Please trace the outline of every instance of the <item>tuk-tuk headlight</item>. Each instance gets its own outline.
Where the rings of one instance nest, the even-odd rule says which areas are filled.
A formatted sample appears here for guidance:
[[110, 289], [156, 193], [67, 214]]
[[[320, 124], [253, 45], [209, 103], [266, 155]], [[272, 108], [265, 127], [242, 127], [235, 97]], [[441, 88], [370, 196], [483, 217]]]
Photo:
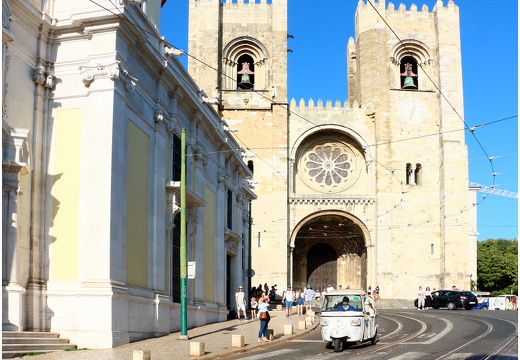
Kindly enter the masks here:
[[358, 318], [354, 318], [356, 319], [351, 319], [351, 322], [350, 322], [352, 326], [360, 326], [361, 324], [361, 320]]
[[327, 326], [328, 326], [329, 322], [327, 318], [321, 318], [320, 323], [320, 325]]

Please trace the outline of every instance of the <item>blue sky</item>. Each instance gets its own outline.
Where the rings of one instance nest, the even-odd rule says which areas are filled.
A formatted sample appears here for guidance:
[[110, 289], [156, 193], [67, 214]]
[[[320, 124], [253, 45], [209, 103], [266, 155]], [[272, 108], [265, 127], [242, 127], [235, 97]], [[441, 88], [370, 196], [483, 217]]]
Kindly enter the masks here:
[[[464, 92], [464, 120], [469, 127], [477, 127], [473, 136], [466, 130], [466, 141], [469, 153], [469, 181], [487, 186], [494, 184], [496, 189], [518, 192], [518, 2], [513, 0], [500, 2], [495, 5], [481, 0], [459, 0], [454, 2], [459, 6], [461, 33], [462, 61]], [[289, 99], [327, 99], [343, 101], [347, 99], [346, 48], [349, 37], [354, 37], [354, 16], [357, 5], [357, 0], [318, 1], [314, 0], [288, 0], [288, 31], [295, 39], [289, 39], [288, 46], [293, 52], [288, 54], [288, 83]], [[518, 237], [518, 199], [478, 192], [478, 239], [497, 238], [513, 239]], [[188, 0], [168, 0], [163, 8], [161, 34], [175, 46], [188, 52], [187, 41]], [[433, 0], [394, 1], [395, 6], [403, 2], [408, 10], [413, 2], [420, 8], [425, 3], [431, 11], [437, 1]], [[186, 67], [186, 57], [179, 59]], [[490, 162], [487, 157], [497, 157]], [[449, 1], [443, 0], [444, 6]]]

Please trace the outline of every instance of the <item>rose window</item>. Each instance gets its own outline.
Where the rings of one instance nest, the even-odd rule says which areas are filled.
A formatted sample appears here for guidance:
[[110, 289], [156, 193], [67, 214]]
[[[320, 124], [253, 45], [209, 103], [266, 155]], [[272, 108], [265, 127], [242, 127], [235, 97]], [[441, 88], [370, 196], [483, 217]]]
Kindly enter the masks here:
[[302, 160], [303, 169], [307, 175], [309, 180], [316, 186], [328, 188], [341, 187], [351, 178], [354, 168], [354, 160], [352, 154], [347, 147], [337, 144], [322, 144], [314, 147], [306, 154]]

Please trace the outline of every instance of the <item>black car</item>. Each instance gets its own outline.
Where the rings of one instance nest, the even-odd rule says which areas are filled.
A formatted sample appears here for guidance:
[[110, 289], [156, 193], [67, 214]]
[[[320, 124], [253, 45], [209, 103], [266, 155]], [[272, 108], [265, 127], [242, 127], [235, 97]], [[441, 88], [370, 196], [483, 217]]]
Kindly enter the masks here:
[[[432, 298], [431, 296], [430, 306], [436, 309], [443, 307], [453, 310], [459, 308], [465, 308], [466, 310], [470, 310], [478, 304], [478, 300], [476, 296], [470, 291], [453, 290], [439, 290], [432, 292]], [[417, 299], [415, 302], [415, 306], [417, 306]]]

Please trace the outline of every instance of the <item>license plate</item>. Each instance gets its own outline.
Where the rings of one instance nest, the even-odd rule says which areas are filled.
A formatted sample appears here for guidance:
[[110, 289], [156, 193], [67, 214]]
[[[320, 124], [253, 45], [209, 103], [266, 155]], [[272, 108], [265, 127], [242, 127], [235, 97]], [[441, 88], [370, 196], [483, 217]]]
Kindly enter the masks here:
[[469, 304], [475, 304], [475, 302], [469, 302]]

